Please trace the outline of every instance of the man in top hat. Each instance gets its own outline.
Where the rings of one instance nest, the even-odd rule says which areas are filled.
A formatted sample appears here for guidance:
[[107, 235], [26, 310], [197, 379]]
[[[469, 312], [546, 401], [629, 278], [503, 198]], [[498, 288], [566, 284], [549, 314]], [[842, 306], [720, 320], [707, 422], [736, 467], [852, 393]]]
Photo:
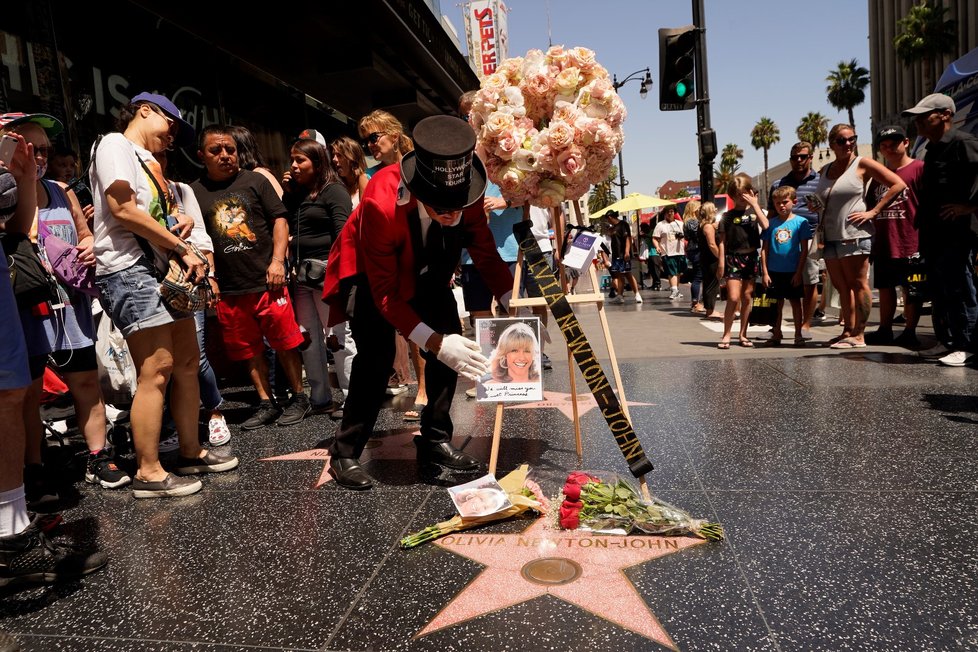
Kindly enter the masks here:
[[358, 459], [371, 434], [382, 403], [395, 351], [393, 328], [421, 347], [426, 361], [425, 378], [429, 400], [420, 416], [421, 435], [415, 438], [419, 461], [459, 470], [475, 470], [479, 461], [452, 446], [453, 426], [450, 414], [458, 373], [475, 381], [488, 370], [488, 362], [475, 342], [463, 337], [451, 283], [463, 247], [467, 248], [488, 286], [504, 306], [508, 306], [513, 280], [508, 267], [498, 255], [481, 201], [488, 181], [483, 163], [473, 155], [475, 136], [467, 122], [447, 115], [424, 118], [414, 129], [415, 152], [375, 173], [329, 256], [323, 299], [331, 305], [330, 320], [337, 323], [348, 316], [358, 352], [353, 364], [344, 416], [331, 448], [331, 475], [345, 488], [363, 490], [373, 485]]
[[928, 265], [928, 284], [931, 290], [935, 331], [940, 341], [939, 346], [920, 354], [926, 357], [940, 357], [940, 363], [949, 366], [963, 366], [972, 361], [976, 352], [975, 328], [978, 317], [978, 297], [976, 293], [975, 255], [978, 238], [978, 138], [951, 126], [956, 109], [954, 101], [946, 95], [936, 93], [927, 96], [901, 115], [913, 118], [919, 135], [927, 139], [920, 202], [916, 218], [920, 250]]

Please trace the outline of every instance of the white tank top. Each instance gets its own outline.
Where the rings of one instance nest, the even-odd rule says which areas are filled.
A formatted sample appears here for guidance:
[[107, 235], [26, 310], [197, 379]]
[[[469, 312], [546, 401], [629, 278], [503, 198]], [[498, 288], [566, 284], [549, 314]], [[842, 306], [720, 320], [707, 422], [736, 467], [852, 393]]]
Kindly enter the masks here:
[[821, 169], [819, 182], [816, 192], [825, 206], [822, 217], [825, 241], [831, 242], [871, 237], [876, 233], [871, 220], [855, 227], [848, 220], [848, 216], [853, 213], [866, 211], [865, 194], [865, 186], [857, 173], [860, 157], [856, 157], [839, 178], [830, 180], [827, 173], [831, 164]]

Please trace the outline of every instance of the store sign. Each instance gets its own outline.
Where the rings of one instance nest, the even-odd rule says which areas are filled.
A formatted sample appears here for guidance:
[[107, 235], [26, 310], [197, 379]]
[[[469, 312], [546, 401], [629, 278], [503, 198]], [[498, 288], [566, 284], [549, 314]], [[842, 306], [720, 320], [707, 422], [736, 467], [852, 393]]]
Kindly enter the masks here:
[[480, 79], [495, 72], [499, 64], [506, 56], [506, 29], [504, 16], [505, 6], [495, 0], [476, 0], [468, 4], [468, 29], [470, 57], [475, 65], [476, 71]]

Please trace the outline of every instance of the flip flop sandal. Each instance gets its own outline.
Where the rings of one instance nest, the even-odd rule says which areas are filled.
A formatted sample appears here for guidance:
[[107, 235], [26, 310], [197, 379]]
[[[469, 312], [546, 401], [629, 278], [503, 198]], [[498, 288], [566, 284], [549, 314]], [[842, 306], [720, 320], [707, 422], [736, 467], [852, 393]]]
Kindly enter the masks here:
[[849, 338], [846, 338], [830, 345], [830, 349], [847, 349], [864, 348], [867, 346], [864, 342], [860, 342]]
[[726, 342], [722, 341], [717, 344], [717, 348], [720, 349], [729, 349], [730, 347], [730, 342], [728, 341]]
[[794, 340], [794, 346], [797, 347], [802, 348], [806, 346], [806, 339], [803, 337], [796, 337]]
[[771, 338], [758, 345], [761, 347], [767, 348], [770, 347], [777, 347], [781, 346], [782, 342], [782, 338]]
[[839, 335], [828, 340], [829, 345], [835, 344], [843, 340], [847, 339], [851, 336], [844, 333]]
[[403, 416], [404, 421], [414, 422], [415, 421], [420, 421], [421, 413], [425, 406], [424, 404], [415, 404], [412, 409], [405, 412]]
[[751, 340], [746, 338], [741, 338], [739, 341], [740, 346], [747, 348], [752, 348], [755, 346]]

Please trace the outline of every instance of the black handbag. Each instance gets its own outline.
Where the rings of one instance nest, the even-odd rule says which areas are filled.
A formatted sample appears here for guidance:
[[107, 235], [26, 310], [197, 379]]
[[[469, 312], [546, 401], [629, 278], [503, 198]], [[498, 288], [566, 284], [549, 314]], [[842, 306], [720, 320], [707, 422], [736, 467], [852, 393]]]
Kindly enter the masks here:
[[10, 272], [10, 280], [18, 307], [25, 310], [50, 301], [57, 302], [59, 298], [56, 282], [43, 266], [36, 246], [25, 233], [3, 233], [2, 238], [2, 247], [7, 258]]
[[327, 261], [318, 259], [307, 258], [299, 261], [296, 270], [296, 281], [301, 285], [315, 289], [323, 290]]

